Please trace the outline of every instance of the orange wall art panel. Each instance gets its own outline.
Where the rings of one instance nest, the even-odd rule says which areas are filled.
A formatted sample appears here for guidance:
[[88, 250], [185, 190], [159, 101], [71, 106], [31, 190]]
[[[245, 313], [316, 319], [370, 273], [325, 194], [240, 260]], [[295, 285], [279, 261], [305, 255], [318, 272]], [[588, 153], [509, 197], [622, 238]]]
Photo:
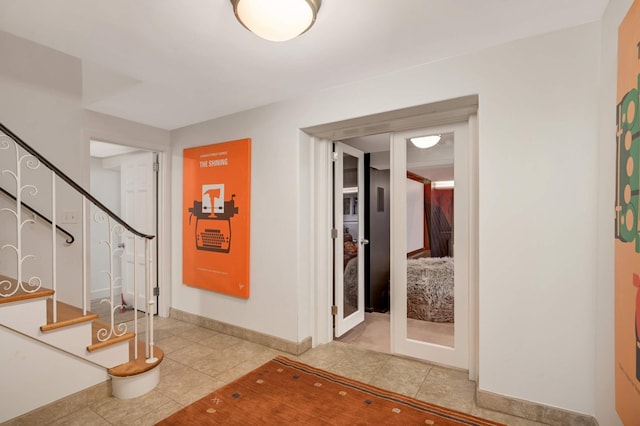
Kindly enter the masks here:
[[249, 298], [250, 212], [251, 151], [251, 139], [243, 139], [184, 150], [183, 187], [183, 284], [245, 298]]
[[640, 222], [640, 57], [640, 0], [635, 0], [619, 28], [617, 99], [617, 117], [616, 140], [617, 145], [615, 227], [615, 360], [616, 408], [619, 415], [625, 425], [639, 424], [640, 418]]

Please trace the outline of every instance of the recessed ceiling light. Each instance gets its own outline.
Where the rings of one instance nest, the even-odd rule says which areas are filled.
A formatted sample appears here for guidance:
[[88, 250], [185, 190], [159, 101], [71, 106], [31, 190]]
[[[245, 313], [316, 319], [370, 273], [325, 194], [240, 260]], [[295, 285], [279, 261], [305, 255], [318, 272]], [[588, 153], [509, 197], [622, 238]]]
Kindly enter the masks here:
[[431, 136], [426, 136], [410, 138], [410, 140], [416, 147], [424, 149], [434, 147], [441, 139], [441, 135], [429, 135]]

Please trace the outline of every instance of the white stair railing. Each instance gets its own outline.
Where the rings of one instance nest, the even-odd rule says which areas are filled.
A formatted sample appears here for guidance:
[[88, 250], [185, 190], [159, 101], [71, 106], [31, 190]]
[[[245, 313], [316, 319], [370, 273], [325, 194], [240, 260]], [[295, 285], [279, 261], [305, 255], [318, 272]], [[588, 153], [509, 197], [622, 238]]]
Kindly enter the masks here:
[[[99, 302], [109, 306], [108, 326], [99, 330], [97, 337], [99, 341], [105, 341], [114, 336], [121, 336], [127, 333], [127, 324], [116, 323], [115, 312], [125, 308], [124, 295], [116, 293], [117, 289], [132, 289], [134, 304], [135, 359], [137, 359], [138, 312], [140, 308], [145, 310], [145, 356], [148, 362], [156, 362], [153, 351], [153, 330], [154, 302], [150, 244], [154, 236], [144, 234], [134, 229], [13, 133], [0, 123], [0, 211], [0, 216], [6, 216], [10, 219], [0, 217], [0, 276], [11, 277], [7, 279], [0, 278], [0, 298], [10, 297], [19, 292], [34, 293], [43, 288], [53, 289], [53, 322], [57, 321], [57, 302], [60, 286], [81, 287], [82, 311], [86, 316], [89, 290], [89, 222], [106, 227], [106, 237], [100, 241], [107, 250], [93, 251], [90, 256], [108, 256], [109, 271], [103, 271], [108, 279], [109, 295]], [[79, 251], [70, 248], [76, 238], [58, 225], [61, 205], [81, 205], [82, 214], [80, 231], [82, 244], [80, 259], [70, 261], [70, 257]], [[82, 266], [79, 283], [60, 282], [59, 277], [62, 257], [65, 265], [74, 264]], [[144, 241], [144, 307], [138, 306], [139, 281], [138, 250], [138, 240]], [[125, 240], [133, 241], [133, 274], [123, 274], [126, 268], [118, 267], [116, 260], [123, 262]], [[41, 194], [37, 188], [50, 188], [50, 192]], [[51, 238], [50, 245], [38, 242]], [[59, 239], [61, 234], [66, 238], [62, 245]], [[59, 199], [64, 192], [64, 200]], [[31, 207], [27, 201], [37, 207]]]

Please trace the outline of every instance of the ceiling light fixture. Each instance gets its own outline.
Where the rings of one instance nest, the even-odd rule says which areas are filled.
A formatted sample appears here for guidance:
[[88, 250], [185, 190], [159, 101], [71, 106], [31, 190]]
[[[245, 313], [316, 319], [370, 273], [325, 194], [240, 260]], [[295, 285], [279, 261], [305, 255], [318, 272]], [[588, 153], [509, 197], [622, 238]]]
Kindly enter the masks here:
[[453, 179], [448, 181], [436, 181], [432, 182], [432, 184], [433, 188], [438, 189], [447, 189], [454, 188], [454, 183]]
[[431, 136], [426, 136], [410, 138], [410, 140], [416, 147], [424, 149], [434, 147], [440, 140], [442, 135], [429, 135]]
[[275, 1], [261, 0], [231, 0], [236, 18], [246, 28], [257, 35], [267, 40], [274, 41], [286, 41], [294, 38], [309, 30], [314, 23], [322, 0], [279, 0]]

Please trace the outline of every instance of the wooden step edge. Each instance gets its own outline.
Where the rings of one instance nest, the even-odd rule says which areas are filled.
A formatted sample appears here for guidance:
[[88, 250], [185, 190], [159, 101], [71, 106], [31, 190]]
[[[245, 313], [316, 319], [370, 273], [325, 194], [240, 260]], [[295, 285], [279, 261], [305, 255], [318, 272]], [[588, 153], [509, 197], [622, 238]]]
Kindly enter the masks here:
[[[92, 352], [115, 344], [129, 340], [133, 339], [135, 336], [135, 332], [127, 332], [120, 336], [112, 335], [108, 340], [104, 341], [99, 341], [97, 337], [99, 330], [103, 329], [110, 330], [111, 325], [105, 322], [98, 320], [94, 320], [92, 323], [92, 344], [87, 347], [87, 351]], [[117, 328], [117, 324], [114, 326]]]
[[153, 363], [147, 363], [145, 357], [145, 342], [141, 341], [137, 341], [138, 349], [138, 359], [134, 360], [134, 345], [136, 344], [135, 339], [130, 342], [129, 352], [130, 354], [130, 362], [122, 364], [107, 370], [108, 374], [117, 377], [129, 377], [149, 371], [161, 363], [164, 357], [164, 352], [159, 347], [154, 346], [153, 354], [156, 359]]
[[[22, 301], [32, 299], [51, 297], [54, 293], [53, 289], [41, 288], [34, 292], [27, 292], [20, 288], [16, 293], [11, 296], [6, 297], [0, 296], [0, 304]], [[8, 277], [0, 275], [0, 282], [5, 281], [9, 281], [10, 285], [6, 288], [6, 283], [0, 285], [0, 294], [4, 294], [11, 293], [17, 287], [17, 281]], [[28, 284], [24, 284], [28, 288]]]
[[39, 328], [43, 332], [47, 332], [69, 326], [92, 321], [98, 318], [98, 314], [88, 311], [84, 316], [81, 309], [59, 301], [56, 302], [57, 308], [57, 322], [53, 322], [53, 299], [47, 299], [47, 323]]

